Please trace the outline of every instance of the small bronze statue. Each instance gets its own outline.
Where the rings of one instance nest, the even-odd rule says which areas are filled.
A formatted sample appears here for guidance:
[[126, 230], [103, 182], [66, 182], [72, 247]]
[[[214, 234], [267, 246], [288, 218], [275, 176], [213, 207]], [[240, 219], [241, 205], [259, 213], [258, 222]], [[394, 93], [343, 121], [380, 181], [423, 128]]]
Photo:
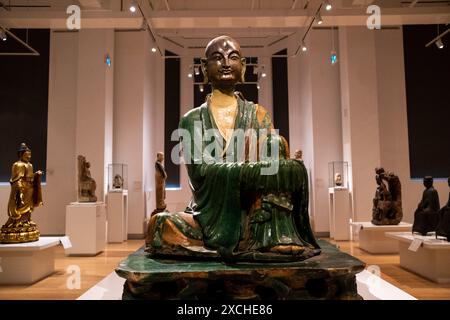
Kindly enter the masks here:
[[[376, 190], [375, 197], [373, 200], [372, 219], [372, 223], [376, 225], [398, 225], [401, 221], [403, 217], [401, 190], [401, 184], [398, 176], [391, 172], [387, 172], [382, 168], [375, 168], [376, 176], [376, 181], [378, 186]], [[386, 186], [385, 181], [386, 181], [388, 186]]]
[[113, 188], [116, 189], [122, 189], [123, 187], [124, 180], [121, 175], [117, 174], [114, 177], [113, 184]]
[[156, 201], [156, 209], [152, 212], [152, 216], [157, 213], [164, 212], [167, 206], [165, 202], [166, 193], [165, 188], [166, 184], [167, 174], [164, 167], [164, 153], [158, 151], [157, 155], [157, 159], [155, 163], [155, 179]]
[[439, 213], [440, 208], [438, 192], [434, 189], [433, 184], [433, 177], [427, 176], [423, 178], [423, 183], [426, 188], [423, 193], [422, 199], [417, 208], [414, 215], [414, 221], [412, 231], [413, 233], [416, 232], [426, 236], [428, 232], [436, 231], [436, 228], [439, 222]]
[[335, 186], [340, 187], [341, 187], [343, 183], [342, 180], [342, 175], [340, 173], [336, 173], [335, 176], [334, 180], [335, 182]]
[[[446, 237], [448, 242], [450, 242], [450, 191], [449, 193], [449, 199], [447, 203], [439, 212], [439, 223], [436, 229], [436, 236], [439, 236]], [[448, 178], [448, 184], [450, 188], [450, 178]]]
[[24, 142], [19, 146], [18, 155], [19, 160], [12, 165], [12, 173], [10, 181], [11, 187], [11, 191], [8, 206], [8, 220], [1, 229], [0, 238], [0, 243], [20, 243], [38, 241], [40, 234], [37, 225], [31, 220], [31, 214], [35, 208], [42, 205], [41, 181], [42, 171], [33, 172], [33, 166], [30, 161], [31, 159], [31, 151]]
[[96, 202], [97, 198], [95, 194], [96, 184], [95, 180], [91, 177], [90, 168], [90, 163], [86, 162], [86, 158], [80, 154], [78, 157], [78, 202]]

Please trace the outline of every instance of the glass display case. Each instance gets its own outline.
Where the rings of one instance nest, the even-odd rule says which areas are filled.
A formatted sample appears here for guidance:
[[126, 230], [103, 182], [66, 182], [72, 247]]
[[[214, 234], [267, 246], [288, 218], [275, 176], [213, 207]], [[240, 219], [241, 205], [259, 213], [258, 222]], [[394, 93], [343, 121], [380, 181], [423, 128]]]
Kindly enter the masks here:
[[334, 162], [329, 162], [329, 187], [332, 188], [338, 188], [347, 189], [348, 187], [348, 162], [344, 161], [332, 161]]
[[109, 164], [108, 167], [108, 189], [110, 192], [126, 190], [128, 189], [127, 180], [127, 170], [128, 166], [125, 164], [118, 163], [116, 164]]

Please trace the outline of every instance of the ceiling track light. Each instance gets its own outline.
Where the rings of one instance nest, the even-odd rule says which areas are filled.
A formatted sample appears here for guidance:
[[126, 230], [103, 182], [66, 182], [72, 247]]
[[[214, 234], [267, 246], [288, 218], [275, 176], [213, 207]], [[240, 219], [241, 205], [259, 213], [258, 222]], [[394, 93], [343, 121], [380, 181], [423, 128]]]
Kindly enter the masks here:
[[323, 2], [325, 6], [326, 11], [327, 10], [328, 11], [332, 10], [332, 7], [331, 0], [326, 0]]
[[321, 15], [320, 12], [321, 11], [318, 11], [315, 18], [316, 18], [317, 22], [318, 25], [322, 25], [323, 24], [323, 20]]
[[439, 38], [435, 43], [436, 45], [439, 49], [443, 49], [444, 48], [444, 44], [442, 40], [442, 38]]
[[137, 5], [135, 1], [131, 1], [129, 7], [129, 11], [133, 13], [135, 13], [137, 10]]
[[303, 52], [306, 52], [308, 49], [304, 41], [302, 41], [302, 45], [301, 48]]
[[0, 38], [2, 41], [6, 41], [7, 40], [7, 36], [5, 30], [4, 32], [3, 28], [0, 27]]

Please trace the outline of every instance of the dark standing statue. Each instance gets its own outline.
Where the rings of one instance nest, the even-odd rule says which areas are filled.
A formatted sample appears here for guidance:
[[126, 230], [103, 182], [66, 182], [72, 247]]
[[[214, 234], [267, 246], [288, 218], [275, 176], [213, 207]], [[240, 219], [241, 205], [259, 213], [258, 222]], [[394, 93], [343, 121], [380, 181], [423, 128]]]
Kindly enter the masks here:
[[[398, 225], [401, 221], [403, 217], [401, 191], [401, 184], [398, 176], [391, 172], [387, 172], [382, 168], [375, 168], [376, 176], [376, 181], [378, 185], [373, 203], [372, 223], [376, 225]], [[387, 185], [386, 187], [385, 181]]]
[[438, 192], [434, 189], [433, 184], [433, 179], [430, 175], [423, 178], [423, 183], [426, 189], [424, 190], [421, 202], [419, 203], [418, 207], [415, 212], [414, 218], [414, 222], [412, 231], [425, 235], [429, 232], [435, 231], [439, 221], [439, 214], [438, 212], [440, 208]]
[[158, 151], [157, 155], [157, 159], [155, 163], [155, 189], [156, 209], [152, 212], [152, 216], [158, 213], [166, 211], [167, 206], [165, 202], [166, 194], [166, 184], [167, 174], [164, 167], [164, 153]]
[[[446, 237], [448, 242], [450, 242], [450, 191], [449, 194], [449, 199], [447, 203], [439, 212], [439, 223], [437, 228], [436, 229], [436, 236], [439, 236]], [[450, 188], [450, 178], [448, 178], [448, 184]]]
[[[231, 260], [264, 261], [299, 261], [319, 254], [320, 250], [310, 226], [308, 211], [308, 181], [307, 172], [302, 161], [289, 159], [289, 151], [286, 141], [274, 132], [271, 118], [265, 108], [247, 100], [234, 90], [236, 83], [244, 81], [245, 59], [241, 54], [240, 45], [227, 35], [212, 39], [205, 50], [206, 58], [202, 59], [202, 68], [206, 82], [212, 84], [212, 92], [205, 103], [184, 115], [180, 122], [180, 129], [189, 136], [182, 138], [183, 150], [193, 196], [190, 204], [185, 212], [156, 214], [150, 220], [146, 241], [147, 251], [153, 255], [192, 256]], [[270, 149], [271, 156], [278, 154], [278, 159], [258, 155], [252, 159], [253, 150], [264, 151]], [[209, 142], [217, 141], [222, 150], [211, 149]], [[278, 168], [270, 174], [262, 174], [265, 168]], [[241, 132], [250, 133], [237, 140], [232, 139]], [[208, 142], [199, 137], [213, 134]]]

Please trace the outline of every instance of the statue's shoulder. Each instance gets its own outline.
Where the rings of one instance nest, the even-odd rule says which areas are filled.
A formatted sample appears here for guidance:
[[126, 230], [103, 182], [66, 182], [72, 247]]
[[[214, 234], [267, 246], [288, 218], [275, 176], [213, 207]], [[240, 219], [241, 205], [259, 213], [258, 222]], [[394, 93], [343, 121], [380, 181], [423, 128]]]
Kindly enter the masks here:
[[267, 126], [271, 126], [271, 118], [269, 113], [267, 109], [264, 107], [258, 104], [254, 104], [256, 116], [257, 120], [260, 125]]
[[13, 165], [13, 169], [19, 170], [21, 169], [25, 169], [27, 167], [27, 163], [24, 162], [20, 160], [18, 161], [16, 161]]
[[179, 127], [182, 128], [187, 128], [191, 126], [195, 121], [201, 121], [201, 115], [202, 111], [205, 107], [206, 104], [202, 104], [201, 106], [194, 108], [190, 110], [182, 116]]

